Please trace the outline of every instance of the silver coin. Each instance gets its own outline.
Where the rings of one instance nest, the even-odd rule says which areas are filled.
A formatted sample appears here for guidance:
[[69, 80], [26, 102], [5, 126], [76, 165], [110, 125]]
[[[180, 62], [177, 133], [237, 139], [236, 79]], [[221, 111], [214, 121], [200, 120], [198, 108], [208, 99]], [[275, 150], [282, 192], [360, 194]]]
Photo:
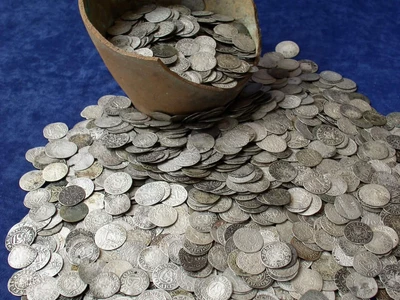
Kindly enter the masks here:
[[258, 252], [264, 245], [263, 240], [261, 235], [258, 230], [247, 228], [239, 228], [233, 235], [233, 240], [237, 248], [242, 251], [246, 253], [251, 253]]
[[38, 275], [39, 274], [42, 276], [48, 276], [53, 277], [58, 274], [61, 270], [63, 266], [64, 262], [63, 257], [59, 254], [55, 252], [54, 251], [51, 255], [50, 261], [48, 263], [45, 267], [38, 271]]
[[35, 190], [34, 190], [27, 193], [24, 198], [24, 204], [27, 208], [31, 208], [37, 206], [38, 206], [46, 202], [50, 201], [51, 197], [51, 193], [48, 189], [40, 188]]
[[279, 242], [273, 242], [264, 246], [261, 250], [261, 258], [264, 265], [269, 268], [281, 268], [287, 266], [290, 262], [292, 257], [292, 253], [289, 247], [285, 243]]
[[142, 269], [146, 271], [151, 272], [158, 266], [162, 264], [168, 263], [168, 256], [163, 253], [160, 249], [154, 246], [150, 246], [142, 250], [139, 255], [138, 262], [138, 263], [141, 268]]
[[75, 271], [76, 272], [72, 271], [73, 272], [63, 273], [57, 280], [57, 286], [60, 293], [62, 295], [66, 297], [75, 297], [83, 293], [87, 286], [87, 284], [83, 282], [81, 278], [79, 277], [79, 273]]
[[136, 268], [127, 271], [122, 274], [121, 279], [121, 286], [120, 291], [125, 294], [131, 296], [136, 296], [140, 294], [147, 289], [150, 283], [149, 278], [149, 277], [146, 272], [140, 269]]
[[354, 295], [360, 298], [370, 298], [374, 296], [375, 296], [378, 291], [378, 287], [376, 282], [375, 279], [367, 277], [361, 275], [356, 272], [349, 274], [346, 279], [346, 285], [353, 295]]
[[170, 263], [166, 263], [168, 264], [163, 264], [158, 266], [153, 270], [152, 275], [153, 283], [159, 288], [165, 290], [173, 290], [177, 288], [178, 287], [178, 283], [177, 279], [179, 267], [177, 265]]
[[15, 296], [21, 296], [26, 295], [26, 290], [31, 286], [35, 285], [41, 281], [42, 277], [36, 272], [32, 270], [26, 268], [21, 270], [14, 273], [9, 280], [7, 284], [8, 290]]
[[309, 269], [303, 268], [299, 268], [299, 272], [295, 278], [292, 282], [292, 285], [296, 292], [300, 293], [298, 294], [303, 294], [307, 292], [308, 290], [312, 290], [321, 291], [322, 289], [323, 280], [320, 274], [316, 271]]
[[195, 294], [202, 298], [207, 299], [229, 299], [233, 292], [233, 287], [231, 281], [226, 277], [222, 275], [217, 275], [215, 276], [211, 276], [201, 282], [199, 286], [199, 291], [196, 293], [197, 290], [195, 288]]
[[59, 296], [60, 294], [57, 287], [57, 281], [55, 278], [51, 277], [43, 277], [37, 284], [31, 285], [26, 289], [26, 292], [28, 299], [37, 300], [41, 299], [52, 300], [56, 300]]
[[107, 177], [104, 182], [104, 188], [106, 192], [112, 195], [118, 195], [122, 194], [126, 192], [131, 188], [132, 184], [132, 177], [128, 174], [124, 172], [116, 172]]
[[66, 164], [62, 163], [53, 163], [48, 165], [43, 169], [42, 174], [43, 179], [48, 182], [53, 182], [58, 181], [65, 177], [68, 173], [68, 167]]
[[289, 41], [283, 41], [279, 43], [278, 43], [275, 48], [275, 51], [282, 54], [286, 58], [292, 58], [296, 56], [297, 56], [300, 51], [299, 47], [295, 42]]
[[8, 264], [13, 268], [17, 269], [21, 269], [26, 267], [30, 265], [35, 259], [37, 255], [37, 251], [35, 249], [28, 245], [22, 244], [16, 244], [11, 250], [8, 256]]
[[96, 297], [101, 298], [107, 298], [112, 296], [118, 292], [120, 288], [120, 280], [116, 274], [110, 272], [108, 273], [103, 272], [103, 273], [98, 274], [93, 280], [89, 286], [90, 288], [91, 293]]
[[43, 130], [43, 136], [48, 139], [50, 140], [59, 139], [63, 138], [68, 132], [68, 127], [65, 123], [59, 122], [55, 123], [47, 124]]
[[37, 235], [37, 232], [35, 227], [29, 224], [25, 223], [18, 223], [11, 228], [7, 234], [5, 242], [5, 247], [6, 245], [7, 250], [11, 251], [11, 250], [15, 245], [22, 244], [31, 245], [35, 239]]
[[151, 210], [149, 214], [149, 220], [155, 225], [161, 227], [166, 227], [170, 226], [176, 222], [178, 217], [177, 211], [172, 207], [164, 204], [157, 204], [151, 208]]
[[35, 171], [30, 171], [26, 173], [21, 177], [19, 181], [19, 185], [23, 190], [28, 191], [32, 191], [37, 189], [43, 186], [45, 182], [45, 180], [42, 175], [42, 171], [34, 170]]
[[77, 151], [77, 145], [72, 142], [62, 139], [58, 139], [60, 140], [55, 140], [49, 143], [45, 146], [45, 152], [49, 157], [62, 159], [63, 158], [68, 158], [74, 155]]
[[169, 185], [167, 183], [159, 181], [154, 181], [156, 182], [151, 182], [144, 185], [140, 187], [139, 188], [135, 193], [135, 199], [138, 204], [147, 206], [156, 204], [164, 199], [165, 195], [170, 189]]
[[165, 201], [164, 199], [163, 204], [175, 207], [176, 206], [178, 206], [185, 202], [187, 199], [188, 192], [187, 191], [184, 187], [178, 184], [172, 184], [170, 185], [171, 191], [169, 196]]
[[95, 235], [95, 241], [97, 246], [102, 249], [107, 250], [112, 250], [117, 248], [121, 246], [126, 240], [126, 231], [122, 226], [115, 224], [112, 223], [104, 225], [98, 229]]

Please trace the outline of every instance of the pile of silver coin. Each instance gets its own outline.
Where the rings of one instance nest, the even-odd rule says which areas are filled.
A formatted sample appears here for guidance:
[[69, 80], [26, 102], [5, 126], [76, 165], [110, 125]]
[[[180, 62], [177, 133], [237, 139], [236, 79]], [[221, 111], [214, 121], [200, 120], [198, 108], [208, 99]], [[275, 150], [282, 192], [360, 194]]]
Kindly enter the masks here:
[[12, 294], [29, 300], [58, 299], [106, 299], [110, 300], [147, 299], [263, 300], [268, 299], [400, 299], [399, 233], [400, 227], [400, 113], [394, 112], [384, 117], [372, 108], [366, 96], [356, 92], [357, 87], [354, 82], [333, 71], [318, 72], [318, 65], [310, 60], [293, 60], [299, 49], [295, 43], [286, 40], [261, 58], [258, 71], [238, 97], [229, 106], [187, 116], [169, 116], [160, 112], [150, 117], [136, 110], [127, 97], [107, 95], [82, 111], [83, 120], [70, 129], [63, 123], [51, 123], [42, 130], [48, 144], [27, 151], [26, 158], [36, 168], [20, 177], [20, 187], [27, 192], [23, 201], [30, 213], [8, 231], [5, 244], [9, 252], [8, 263], [16, 271], [9, 280], [8, 289]]
[[231, 17], [204, 10], [204, 5], [203, 1], [198, 1], [197, 5], [191, 9], [183, 5], [174, 5], [167, 7], [158, 6], [154, 4], [143, 6], [136, 10], [124, 13], [107, 31], [111, 43], [124, 51], [150, 57], [157, 57], [174, 72], [189, 81], [199, 84], [206, 84], [221, 88], [227, 89], [235, 87], [239, 80], [255, 70], [253, 63], [255, 57], [256, 45], [245, 26]]

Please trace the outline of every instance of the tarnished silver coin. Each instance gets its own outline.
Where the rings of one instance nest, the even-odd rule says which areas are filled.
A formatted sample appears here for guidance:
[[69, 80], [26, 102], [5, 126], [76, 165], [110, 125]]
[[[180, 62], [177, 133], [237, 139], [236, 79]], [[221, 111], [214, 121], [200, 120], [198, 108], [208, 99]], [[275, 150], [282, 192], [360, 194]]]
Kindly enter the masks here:
[[61, 190], [61, 191], [58, 198], [60, 203], [65, 206], [72, 206], [76, 205], [82, 201], [86, 198], [86, 194], [84, 189], [82, 187], [75, 185], [70, 185]]
[[357, 221], [352, 222], [348, 223], [344, 229], [344, 236], [350, 241], [356, 244], [365, 244], [371, 241], [373, 237], [373, 232], [371, 228], [367, 224]]

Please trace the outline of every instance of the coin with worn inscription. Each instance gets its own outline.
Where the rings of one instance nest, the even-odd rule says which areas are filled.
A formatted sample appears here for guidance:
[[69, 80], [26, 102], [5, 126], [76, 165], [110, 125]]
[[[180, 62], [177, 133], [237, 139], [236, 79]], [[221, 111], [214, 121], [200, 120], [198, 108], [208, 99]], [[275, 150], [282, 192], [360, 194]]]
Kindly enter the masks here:
[[126, 192], [131, 188], [132, 184], [132, 177], [128, 174], [124, 172], [116, 172], [107, 177], [104, 182], [104, 188], [107, 193], [114, 195], [118, 195], [122, 194]]
[[98, 247], [105, 250], [112, 250], [117, 248], [121, 246], [125, 242], [127, 237], [126, 231], [121, 225], [110, 223], [103, 226], [98, 229], [95, 235], [95, 241]]
[[344, 236], [350, 241], [356, 244], [365, 244], [371, 241], [373, 237], [373, 232], [371, 228], [366, 224], [358, 221], [354, 221], [347, 224], [344, 229]]
[[121, 283], [119, 278], [115, 273], [109, 272], [101, 272], [95, 277], [89, 286], [90, 291], [93, 295], [94, 296], [100, 298], [107, 298], [112, 296], [118, 292], [120, 288]]
[[79, 277], [79, 273], [75, 271], [64, 273], [57, 279], [57, 286], [59, 291], [62, 296], [69, 297], [74, 297], [78, 296], [83, 293], [87, 286], [87, 284], [83, 282], [81, 278]]
[[86, 194], [84, 189], [81, 187], [77, 185], [66, 186], [60, 193], [58, 202], [65, 206], [75, 206], [86, 198]]
[[30, 265], [35, 259], [37, 255], [37, 251], [32, 247], [28, 245], [24, 244], [16, 244], [11, 250], [8, 256], [8, 262], [11, 267], [17, 269], [21, 269], [26, 267]]
[[367, 277], [363, 276], [356, 272], [352, 272], [354, 273], [349, 274], [346, 279], [346, 285], [347, 287], [354, 296], [361, 298], [371, 298], [377, 294], [378, 290], [378, 286], [374, 278]]
[[259, 231], [249, 228], [238, 228], [233, 235], [233, 241], [238, 249], [244, 252], [249, 253], [258, 252], [264, 246], [263, 239]]
[[35, 284], [29, 286], [26, 290], [26, 294], [28, 299], [37, 300], [47, 299], [50, 300], [57, 300], [60, 295], [60, 293], [57, 287], [57, 281], [54, 277], [43, 276], [40, 281]]

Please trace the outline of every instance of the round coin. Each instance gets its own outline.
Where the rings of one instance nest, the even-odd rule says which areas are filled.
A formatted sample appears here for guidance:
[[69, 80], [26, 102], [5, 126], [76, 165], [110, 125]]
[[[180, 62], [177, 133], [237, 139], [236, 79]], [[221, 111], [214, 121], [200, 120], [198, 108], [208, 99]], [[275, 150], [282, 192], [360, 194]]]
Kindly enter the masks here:
[[96, 245], [100, 248], [104, 250], [113, 250], [123, 245], [126, 240], [127, 236], [126, 230], [121, 226], [116, 224], [111, 223], [105, 225], [98, 229], [95, 235], [95, 239]]
[[261, 258], [262, 262], [267, 268], [271, 268], [273, 269], [278, 268], [282, 268], [288, 265], [291, 261], [292, 257], [292, 253], [290, 247], [284, 243], [280, 242], [273, 242], [265, 245], [261, 250]]

